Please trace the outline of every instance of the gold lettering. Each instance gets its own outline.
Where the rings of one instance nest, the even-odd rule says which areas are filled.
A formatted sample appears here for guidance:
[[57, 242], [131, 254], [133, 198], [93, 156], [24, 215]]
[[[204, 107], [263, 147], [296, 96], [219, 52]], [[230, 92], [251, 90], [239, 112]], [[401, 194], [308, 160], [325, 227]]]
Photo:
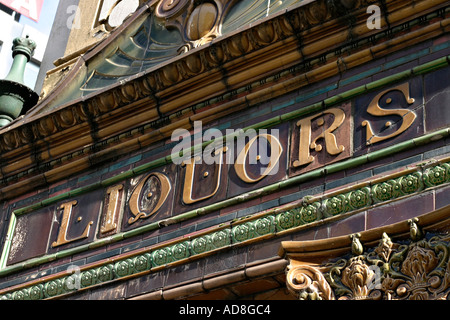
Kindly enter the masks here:
[[[223, 153], [227, 151], [227, 146], [214, 151], [214, 155], [219, 157], [218, 162], [219, 167], [217, 177], [216, 185], [212, 192], [208, 195], [195, 199], [192, 198], [192, 192], [194, 181], [194, 177], [196, 164], [201, 160], [202, 157], [196, 156], [187, 161], [184, 161], [183, 164], [186, 169], [185, 174], [183, 194], [183, 202], [186, 204], [192, 204], [210, 198], [216, 194], [219, 188], [221, 179], [221, 175], [223, 164]], [[206, 174], [204, 176], [206, 177], [210, 174]]]
[[118, 211], [119, 203], [121, 192], [119, 192], [123, 189], [123, 185], [116, 185], [107, 189], [107, 193], [109, 196], [109, 201], [108, 201], [106, 214], [104, 222], [100, 230], [102, 234], [110, 232], [115, 231], [117, 227], [116, 218]]
[[[415, 100], [410, 97], [409, 84], [405, 83], [394, 88], [386, 90], [377, 95], [372, 101], [369, 106], [367, 110], [368, 113], [374, 116], [385, 116], [396, 115], [402, 117], [402, 124], [399, 129], [395, 132], [391, 134], [384, 136], [378, 136], [375, 134], [369, 121], [366, 120], [362, 122], [362, 126], [366, 126], [366, 133], [367, 145], [369, 145], [389, 139], [399, 135], [408, 129], [412, 125], [416, 118], [416, 114], [408, 109], [382, 109], [379, 104], [381, 97], [388, 92], [396, 90], [400, 91], [406, 99], [408, 104], [412, 104]], [[386, 103], [390, 104], [392, 100], [389, 97], [386, 102]], [[387, 122], [386, 127], [390, 126], [392, 122]]]
[[[247, 183], [255, 183], [261, 180], [271, 173], [272, 170], [277, 166], [282, 153], [283, 149], [280, 142], [277, 138], [272, 135], [268, 134], [261, 134], [251, 139], [245, 146], [236, 159], [235, 168], [236, 173], [240, 179]], [[246, 159], [248, 156], [249, 151], [253, 144], [257, 141], [258, 137], [263, 137], [270, 143], [271, 147], [271, 151], [270, 160], [267, 167], [260, 177], [256, 179], [251, 178], [248, 174], [246, 168]], [[257, 160], [259, 160], [259, 156], [257, 156]]]
[[[300, 127], [299, 154], [299, 159], [292, 164], [296, 167], [306, 165], [314, 161], [315, 158], [310, 154], [310, 149], [314, 149], [318, 152], [322, 151], [322, 145], [317, 144], [317, 140], [321, 138], [324, 139], [327, 152], [331, 155], [337, 155], [343, 152], [346, 148], [342, 145], [338, 146], [336, 136], [332, 133], [343, 124], [345, 120], [345, 112], [338, 108], [332, 108], [321, 113], [301, 120], [297, 122], [297, 126]], [[334, 114], [334, 122], [330, 127], [321, 133], [318, 137], [311, 141], [312, 132], [311, 125], [311, 121], [326, 114]], [[323, 118], [318, 120], [318, 126], [323, 126], [325, 122]]]
[[[166, 175], [161, 173], [155, 172], [143, 179], [141, 181], [135, 189], [132, 194], [129, 201], [129, 207], [131, 212], [134, 216], [129, 219], [127, 223], [131, 224], [135, 223], [138, 219], [144, 219], [148, 218], [156, 213], [160, 209], [167, 199], [172, 187], [170, 182]], [[161, 186], [160, 191], [160, 197], [157, 203], [153, 209], [150, 213], [141, 212], [139, 201], [143, 188], [145, 184], [152, 176], [156, 177], [160, 182]], [[145, 197], [150, 198], [154, 196], [151, 192], [150, 194], [144, 195]]]
[[[67, 234], [73, 207], [77, 204], [77, 201], [73, 201], [66, 203], [62, 204], [59, 209], [63, 210], [63, 214], [61, 224], [58, 235], [57, 240], [51, 244], [53, 248], [72, 242], [83, 239], [87, 238], [89, 234], [93, 221], [90, 221], [86, 227], [83, 233], [80, 237], [74, 239], [68, 240], [67, 238]], [[82, 221], [80, 217], [78, 221]]]

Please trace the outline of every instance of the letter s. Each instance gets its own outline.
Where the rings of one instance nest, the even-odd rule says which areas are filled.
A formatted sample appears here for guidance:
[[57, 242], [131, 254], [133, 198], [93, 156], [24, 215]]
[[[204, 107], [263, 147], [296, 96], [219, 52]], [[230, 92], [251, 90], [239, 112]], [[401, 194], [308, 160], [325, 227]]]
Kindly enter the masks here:
[[[393, 133], [385, 136], [379, 136], [375, 134], [369, 121], [366, 120], [362, 122], [362, 126], [367, 127], [366, 132], [367, 133], [366, 140], [366, 144], [369, 145], [383, 141], [387, 139], [392, 138], [399, 135], [408, 129], [412, 125], [416, 118], [416, 114], [412, 111], [408, 109], [382, 109], [379, 104], [379, 101], [383, 95], [391, 91], [397, 90], [401, 92], [404, 96], [408, 104], [412, 104], [416, 101], [410, 97], [409, 84], [405, 83], [394, 88], [386, 90], [377, 95], [372, 101], [368, 107], [367, 112], [372, 115], [378, 117], [395, 115], [402, 117], [402, 123], [399, 129]], [[391, 123], [387, 121], [386, 125], [387, 127], [391, 125]], [[387, 103], [390, 103], [391, 99], [387, 99]]]

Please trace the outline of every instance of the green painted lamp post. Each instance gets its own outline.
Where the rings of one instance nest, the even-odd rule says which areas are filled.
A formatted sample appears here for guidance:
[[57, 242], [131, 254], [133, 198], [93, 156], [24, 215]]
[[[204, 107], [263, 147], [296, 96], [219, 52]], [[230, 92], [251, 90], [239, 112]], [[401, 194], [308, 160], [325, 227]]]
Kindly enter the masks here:
[[13, 40], [13, 46], [12, 48], [14, 60], [9, 73], [5, 79], [0, 81], [0, 128], [7, 125], [22, 114], [26, 112], [32, 107], [37, 104], [39, 98], [38, 94], [24, 84], [24, 73], [26, 65], [30, 60], [34, 53], [37, 44], [27, 36], [25, 38], [17, 38]]

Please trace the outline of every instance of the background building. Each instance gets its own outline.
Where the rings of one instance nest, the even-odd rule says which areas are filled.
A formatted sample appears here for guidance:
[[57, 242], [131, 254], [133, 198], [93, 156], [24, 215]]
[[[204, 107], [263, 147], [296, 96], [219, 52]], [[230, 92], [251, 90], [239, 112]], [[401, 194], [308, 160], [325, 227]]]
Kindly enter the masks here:
[[[28, 35], [38, 43], [35, 53], [30, 63], [27, 65], [25, 73], [25, 84], [29, 87], [39, 92], [42, 86], [43, 79], [38, 79], [39, 73], [41, 69], [41, 65], [44, 59], [44, 54], [46, 50], [48, 41], [59, 0], [47, 0], [42, 2], [42, 6], [36, 21], [31, 18], [26, 6], [17, 8], [16, 11], [2, 2], [11, 5], [12, 1], [4, 1], [0, 2], [0, 27], [2, 31], [0, 38], [1, 45], [0, 58], [2, 62], [0, 69], [0, 77], [3, 78], [8, 74], [13, 60], [11, 54], [12, 40], [18, 37], [24, 37]], [[48, 69], [41, 71], [45, 73]], [[54, 67], [50, 65], [49, 69]]]

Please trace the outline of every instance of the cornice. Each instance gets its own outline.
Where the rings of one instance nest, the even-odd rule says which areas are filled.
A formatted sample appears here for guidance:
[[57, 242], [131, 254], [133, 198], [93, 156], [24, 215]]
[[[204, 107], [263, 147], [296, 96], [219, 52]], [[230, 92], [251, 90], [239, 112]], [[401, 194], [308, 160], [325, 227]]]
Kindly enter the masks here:
[[[185, 54], [89, 96], [41, 113], [51, 101], [51, 95], [42, 101], [27, 116], [18, 120], [0, 133], [0, 145], [2, 165], [0, 171], [4, 187], [0, 196], [5, 200], [80, 172], [100, 163], [140, 149], [150, 144], [169, 137], [174, 128], [191, 128], [192, 121], [201, 120], [206, 123], [246, 107], [257, 104], [317, 82], [420, 41], [447, 31], [449, 21], [445, 19], [404, 34], [412, 26], [404, 23], [407, 17], [422, 15], [445, 5], [445, 1], [422, 1], [411, 8], [408, 1], [386, 2], [387, 7], [392, 6], [389, 18], [389, 28], [385, 25], [377, 34], [365, 28], [364, 9], [365, 1], [356, 1], [353, 8], [345, 12], [354, 18], [350, 26], [338, 15], [344, 11], [342, 7], [329, 7], [331, 2], [319, 1], [308, 1], [298, 6], [263, 20], [249, 27], [216, 39], [206, 45], [193, 49]], [[91, 50], [88, 56], [93, 56], [108, 43], [104, 42]], [[141, 8], [124, 28], [148, 9]], [[75, 69], [79, 68], [88, 57], [81, 57]], [[53, 95], [57, 95], [62, 88], [55, 88]], [[70, 75], [62, 82], [70, 82]], [[105, 41], [114, 41], [112, 35]]]

